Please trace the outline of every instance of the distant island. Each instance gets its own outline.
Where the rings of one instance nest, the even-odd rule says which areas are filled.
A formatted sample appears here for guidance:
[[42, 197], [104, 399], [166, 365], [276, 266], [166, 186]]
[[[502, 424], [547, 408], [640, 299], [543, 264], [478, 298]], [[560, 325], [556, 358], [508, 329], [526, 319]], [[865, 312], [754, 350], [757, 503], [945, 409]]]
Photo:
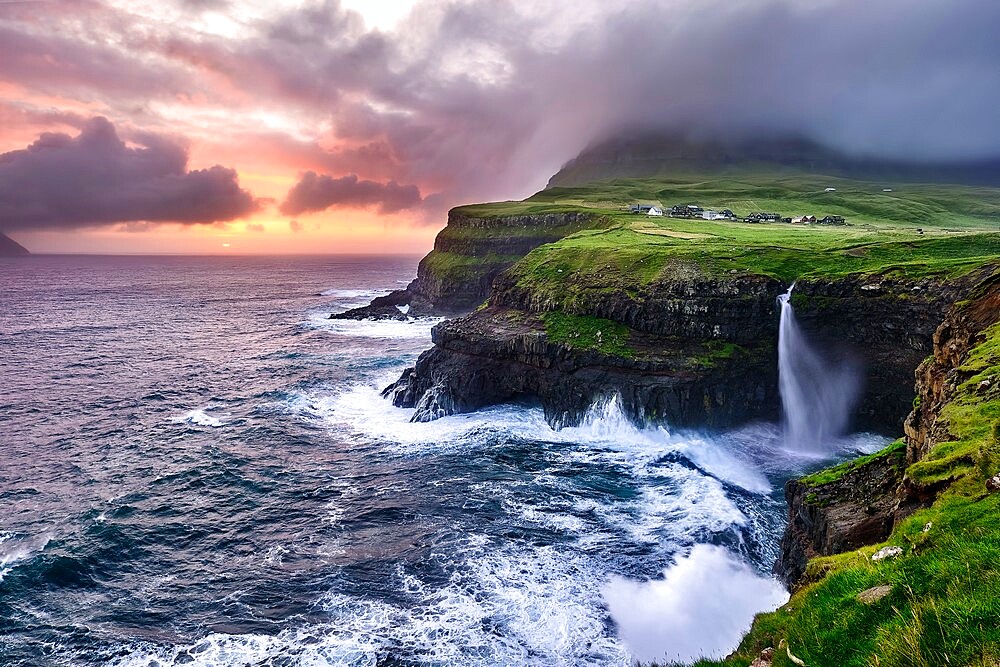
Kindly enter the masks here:
[[0, 233], [0, 257], [25, 256], [31, 254], [28, 250], [2, 233]]

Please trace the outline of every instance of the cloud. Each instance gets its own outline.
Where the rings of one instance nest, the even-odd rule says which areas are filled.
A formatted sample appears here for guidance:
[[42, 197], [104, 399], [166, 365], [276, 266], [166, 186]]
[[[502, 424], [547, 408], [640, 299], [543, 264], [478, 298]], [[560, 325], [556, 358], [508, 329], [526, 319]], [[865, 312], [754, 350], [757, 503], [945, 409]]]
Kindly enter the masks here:
[[136, 146], [131, 147], [120, 139], [113, 125], [101, 116], [86, 122], [77, 138], [61, 133], [44, 133], [28, 148], [0, 154], [0, 230], [63, 229], [139, 221], [190, 224], [223, 222], [248, 215], [260, 206], [250, 193], [239, 186], [236, 171], [218, 165], [200, 170], [187, 171], [187, 148], [173, 140], [148, 133], [135, 135]]
[[422, 201], [418, 187], [411, 185], [401, 185], [393, 181], [382, 183], [369, 180], [359, 180], [356, 174], [335, 178], [310, 171], [303, 174], [298, 183], [293, 187], [280, 207], [280, 211], [287, 215], [297, 215], [308, 212], [322, 211], [328, 208], [377, 208], [379, 213], [388, 214], [415, 207]]
[[304, 230], [304, 224], [297, 220], [293, 219], [289, 221], [289, 226], [290, 230], [294, 233], [298, 233]]
[[251, 232], [262, 233], [266, 231], [265, 226], [259, 223], [248, 223], [245, 227], [245, 231]]
[[247, 152], [252, 152], [256, 133], [291, 173], [315, 172], [295, 186], [283, 205], [292, 214], [340, 206], [361, 206], [388, 213], [414, 207], [430, 216], [461, 202], [527, 194], [541, 186], [558, 167], [596, 139], [631, 130], [665, 129], [706, 136], [780, 134], [810, 139], [852, 153], [917, 161], [977, 159], [1000, 155], [1000, 125], [994, 119], [1000, 100], [1000, 4], [992, 0], [921, 1], [813, 0], [704, 0], [544, 3], [521, 0], [420, 0], [394, 32], [367, 30], [361, 17], [334, 0], [306, 0], [292, 9], [279, 3], [181, 0], [159, 6], [110, 1], [63, 3], [52, 13], [18, 5], [0, 20], [0, 79], [35, 95], [95, 108], [133, 125], [184, 133], [194, 141], [232, 144], [248, 136]]

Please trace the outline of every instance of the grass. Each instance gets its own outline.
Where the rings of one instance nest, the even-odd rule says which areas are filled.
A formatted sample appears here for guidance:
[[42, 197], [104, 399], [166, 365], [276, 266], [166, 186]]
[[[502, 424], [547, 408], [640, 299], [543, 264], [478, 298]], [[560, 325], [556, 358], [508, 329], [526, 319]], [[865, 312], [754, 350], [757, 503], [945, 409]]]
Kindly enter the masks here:
[[711, 339], [702, 344], [704, 353], [692, 357], [694, 364], [704, 368], [711, 368], [723, 361], [730, 359], [739, 354], [746, 354], [747, 350], [743, 347], [734, 343], [717, 339]]
[[447, 282], [458, 282], [476, 280], [488, 270], [498, 266], [509, 265], [519, 260], [521, 256], [513, 256], [490, 254], [482, 256], [467, 255], [459, 253], [445, 252], [435, 250], [426, 255], [421, 262], [431, 276], [437, 279]]
[[592, 350], [608, 355], [629, 358], [634, 358], [635, 352], [629, 345], [629, 330], [624, 325], [605, 319], [595, 317], [575, 315], [558, 311], [546, 312], [541, 316], [546, 334], [550, 341], [564, 344], [577, 349]]
[[899, 439], [887, 447], [875, 453], [860, 457], [817, 472], [800, 479], [799, 481], [808, 486], [818, 486], [828, 484], [841, 479], [844, 475], [865, 465], [872, 462], [900, 452], [905, 452], [906, 445], [904, 440]]
[[[573, 188], [560, 187], [543, 190], [521, 203], [527, 207], [568, 206], [606, 208], [621, 208], [636, 202], [658, 203], [665, 206], [692, 203], [717, 210], [729, 208], [739, 215], [754, 211], [775, 211], [789, 218], [798, 215], [842, 215], [855, 224], [899, 225], [912, 228], [925, 227], [991, 227], [996, 231], [1000, 214], [1000, 189], [949, 185], [873, 183], [826, 176], [754, 169], [734, 170], [711, 174], [691, 173], [643, 179], [616, 179], [596, 182]], [[836, 187], [836, 192], [826, 192], [826, 187]], [[892, 192], [882, 192], [883, 188], [891, 186]]]

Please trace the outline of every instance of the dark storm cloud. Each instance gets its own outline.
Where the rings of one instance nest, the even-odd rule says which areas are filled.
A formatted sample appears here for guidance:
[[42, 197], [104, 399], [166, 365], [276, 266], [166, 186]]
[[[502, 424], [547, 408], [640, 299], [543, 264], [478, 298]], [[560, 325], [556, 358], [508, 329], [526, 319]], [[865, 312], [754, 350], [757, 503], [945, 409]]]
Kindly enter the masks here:
[[[331, 103], [333, 125], [338, 138], [385, 147], [357, 164], [440, 195], [426, 198], [426, 207], [514, 193], [543, 182], [552, 171], [591, 141], [624, 130], [664, 129], [714, 137], [771, 134], [809, 138], [846, 152], [919, 161], [954, 161], [1000, 155], [1000, 125], [994, 121], [1000, 97], [1000, 2], [969, 0], [942, 3], [887, 0], [877, 3], [856, 0], [666, 3], [637, 1], [599, 12], [600, 20], [571, 27], [569, 35], [551, 39], [537, 16], [513, 3], [483, 1], [443, 4], [437, 13], [416, 14], [399, 34], [400, 50], [421, 35], [433, 35], [426, 49], [402, 55], [380, 35], [361, 77], [346, 64], [360, 51], [359, 40], [330, 52], [325, 42], [304, 40], [300, 57], [323, 73], [311, 89]], [[267, 71], [279, 63], [247, 54], [252, 62]], [[363, 98], [339, 93], [351, 90], [363, 91]]]
[[[285, 151], [293, 171], [315, 171], [289, 193], [283, 210], [303, 212], [347, 204], [390, 211], [417, 206], [433, 217], [444, 207], [469, 200], [526, 194], [590, 142], [623, 130], [665, 129], [697, 135], [795, 135], [853, 153], [918, 161], [975, 159], [1000, 155], [1000, 39], [1000, 4], [994, 0], [739, 0], [701, 0], [553, 3], [512, 0], [423, 0], [393, 33], [366, 29], [360, 17], [333, 0], [325, 0], [243, 21], [246, 29], [239, 37], [203, 34], [107, 5], [87, 2], [55, 31], [27, 18], [0, 25], [0, 77], [42, 91], [85, 89], [126, 118], [170, 124], [141, 100], [185, 100], [192, 106], [225, 111], [239, 124], [241, 111], [263, 108], [297, 119], [303, 128], [330, 128], [306, 140], [282, 129], [269, 145]], [[210, 3], [213, 8], [241, 21], [240, 3]], [[233, 132], [244, 135], [260, 129], [242, 125]]]
[[193, 224], [226, 221], [249, 214], [259, 207], [252, 195], [239, 187], [236, 171], [216, 165], [208, 169], [187, 171], [187, 148], [171, 140], [147, 133], [134, 138], [139, 145], [131, 148], [119, 138], [113, 125], [105, 118], [97, 117], [87, 122], [77, 137], [59, 133], [46, 133], [27, 148], [0, 155], [0, 230], [63, 229], [135, 221]]
[[359, 180], [355, 174], [338, 178], [306, 172], [292, 189], [280, 207], [281, 212], [287, 215], [293, 215], [324, 210], [328, 208], [377, 208], [378, 212], [385, 214], [398, 212], [418, 205], [421, 201], [419, 189], [412, 185], [400, 185], [393, 181], [383, 183], [367, 180]]

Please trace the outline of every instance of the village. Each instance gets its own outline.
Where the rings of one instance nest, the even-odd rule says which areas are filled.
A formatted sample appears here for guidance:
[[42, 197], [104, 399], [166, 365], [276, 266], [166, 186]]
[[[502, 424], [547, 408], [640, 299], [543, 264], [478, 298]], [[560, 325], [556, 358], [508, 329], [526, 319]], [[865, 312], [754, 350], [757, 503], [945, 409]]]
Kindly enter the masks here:
[[827, 215], [821, 218], [811, 215], [802, 215], [795, 217], [783, 217], [780, 213], [764, 212], [752, 212], [745, 216], [739, 216], [729, 209], [716, 210], [712, 209], [706, 209], [696, 204], [685, 204], [675, 205], [666, 211], [656, 205], [640, 204], [633, 204], [629, 209], [630, 213], [652, 216], [666, 216], [674, 218], [699, 219], [714, 221], [726, 221], [750, 223], [780, 223], [801, 224], [846, 225], [846, 219], [838, 215]]

